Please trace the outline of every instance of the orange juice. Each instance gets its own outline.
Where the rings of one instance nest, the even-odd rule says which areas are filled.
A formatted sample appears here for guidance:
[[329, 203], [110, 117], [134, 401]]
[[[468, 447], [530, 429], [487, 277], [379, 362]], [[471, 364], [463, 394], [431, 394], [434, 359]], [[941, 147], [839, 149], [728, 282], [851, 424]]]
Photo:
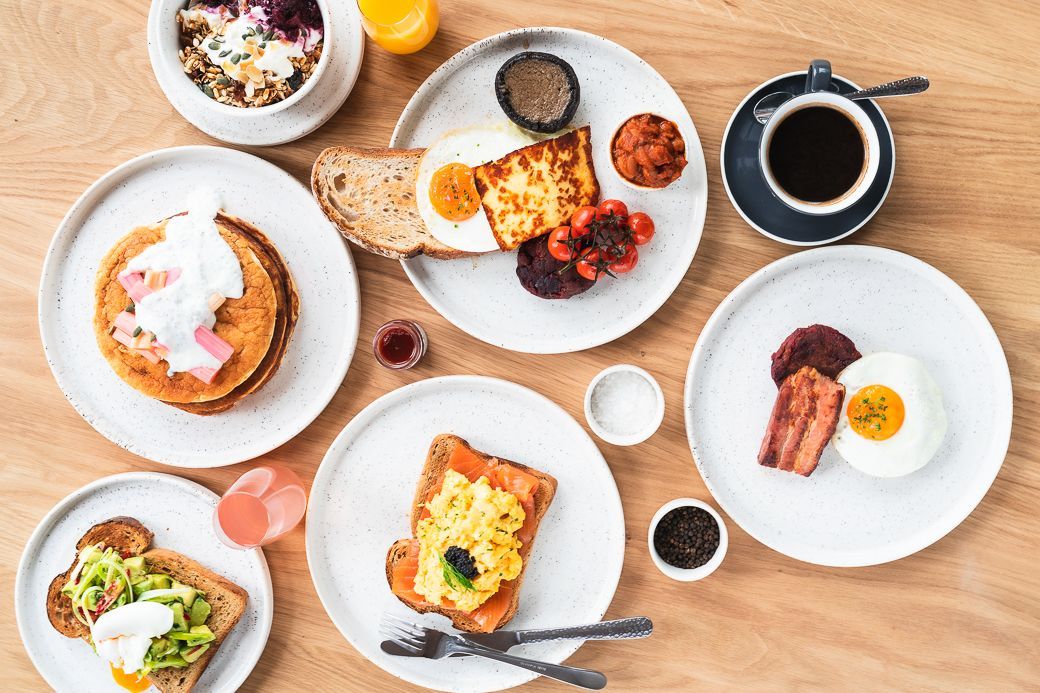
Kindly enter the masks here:
[[432, 40], [438, 28], [439, 16], [437, 0], [357, 0], [362, 16], [362, 23], [366, 32], [374, 41], [388, 51], [399, 54], [410, 54], [422, 49]]

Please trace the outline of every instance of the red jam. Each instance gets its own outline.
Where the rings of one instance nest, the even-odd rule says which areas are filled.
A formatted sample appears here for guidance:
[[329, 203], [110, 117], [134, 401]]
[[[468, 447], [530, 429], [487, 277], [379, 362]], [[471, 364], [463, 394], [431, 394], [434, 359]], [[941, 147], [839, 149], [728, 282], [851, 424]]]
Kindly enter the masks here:
[[378, 329], [373, 340], [373, 347], [376, 358], [383, 366], [394, 369], [405, 369], [416, 366], [425, 354], [427, 347], [427, 337], [421, 326], [414, 322], [403, 320], [394, 320], [385, 324]]

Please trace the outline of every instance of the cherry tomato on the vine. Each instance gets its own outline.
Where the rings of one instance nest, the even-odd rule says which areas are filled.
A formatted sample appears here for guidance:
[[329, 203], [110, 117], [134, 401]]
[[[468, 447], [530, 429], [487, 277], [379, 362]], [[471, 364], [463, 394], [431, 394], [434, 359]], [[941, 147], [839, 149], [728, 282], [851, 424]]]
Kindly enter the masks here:
[[613, 260], [609, 265], [609, 270], [614, 273], [619, 274], [630, 272], [636, 266], [638, 259], [638, 252], [635, 245], [630, 243], [625, 245], [625, 252], [619, 257], [615, 256]]
[[600, 202], [597, 211], [596, 218], [601, 219], [607, 217], [612, 214], [623, 219], [628, 216], [628, 209], [624, 202], [616, 199], [608, 199]]
[[596, 281], [601, 273], [599, 265], [600, 261], [600, 250], [592, 249], [583, 254], [581, 258], [575, 266], [578, 273], [582, 277], [591, 281]]
[[650, 242], [654, 235], [655, 231], [655, 226], [653, 221], [646, 213], [640, 212], [632, 213], [627, 219], [626, 224], [631, 233], [632, 239], [636, 245], [644, 245]]
[[581, 236], [586, 234], [591, 230], [587, 227], [592, 221], [596, 219], [597, 209], [593, 206], [584, 206], [579, 208], [572, 214], [571, 221], [571, 226], [572, 230], [576, 236]]
[[566, 243], [576, 237], [572, 234], [572, 228], [568, 226], [559, 226], [550, 233], [548, 239], [548, 250], [551, 256], [556, 259], [563, 262], [568, 262], [576, 256], [576, 251]]

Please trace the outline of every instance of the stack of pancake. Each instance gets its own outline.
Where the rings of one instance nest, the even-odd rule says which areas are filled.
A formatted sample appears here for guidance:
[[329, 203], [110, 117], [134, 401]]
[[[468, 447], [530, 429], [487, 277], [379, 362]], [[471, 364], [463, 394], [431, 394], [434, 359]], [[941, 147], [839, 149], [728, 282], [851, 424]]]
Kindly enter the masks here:
[[232, 249], [242, 266], [244, 289], [242, 298], [226, 300], [215, 312], [216, 320], [213, 331], [234, 348], [234, 353], [220, 369], [212, 383], [206, 384], [186, 371], [168, 375], [166, 362], [153, 363], [119, 343], [111, 335], [113, 320], [133, 302], [117, 278], [130, 260], [152, 245], [164, 240], [167, 220], [136, 228], [121, 239], [103, 258], [98, 271], [95, 290], [94, 330], [102, 354], [119, 377], [139, 392], [193, 414], [210, 415], [228, 410], [248, 395], [262, 387], [276, 372], [286, 352], [299, 312], [299, 297], [287, 265], [271, 241], [257, 228], [244, 220], [221, 212], [215, 219], [220, 234]]

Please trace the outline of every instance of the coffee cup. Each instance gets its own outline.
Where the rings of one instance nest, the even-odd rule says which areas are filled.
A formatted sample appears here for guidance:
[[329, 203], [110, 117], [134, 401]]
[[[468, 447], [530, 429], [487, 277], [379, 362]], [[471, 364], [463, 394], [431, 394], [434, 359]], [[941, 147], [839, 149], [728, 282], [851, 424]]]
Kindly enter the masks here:
[[859, 201], [871, 186], [878, 172], [880, 157], [879, 134], [867, 113], [854, 102], [831, 90], [831, 66], [827, 60], [813, 60], [807, 74], [805, 92], [784, 102], [764, 125], [759, 146], [759, 165], [761, 173], [773, 194], [789, 207], [808, 215], [827, 215], [842, 211]]

